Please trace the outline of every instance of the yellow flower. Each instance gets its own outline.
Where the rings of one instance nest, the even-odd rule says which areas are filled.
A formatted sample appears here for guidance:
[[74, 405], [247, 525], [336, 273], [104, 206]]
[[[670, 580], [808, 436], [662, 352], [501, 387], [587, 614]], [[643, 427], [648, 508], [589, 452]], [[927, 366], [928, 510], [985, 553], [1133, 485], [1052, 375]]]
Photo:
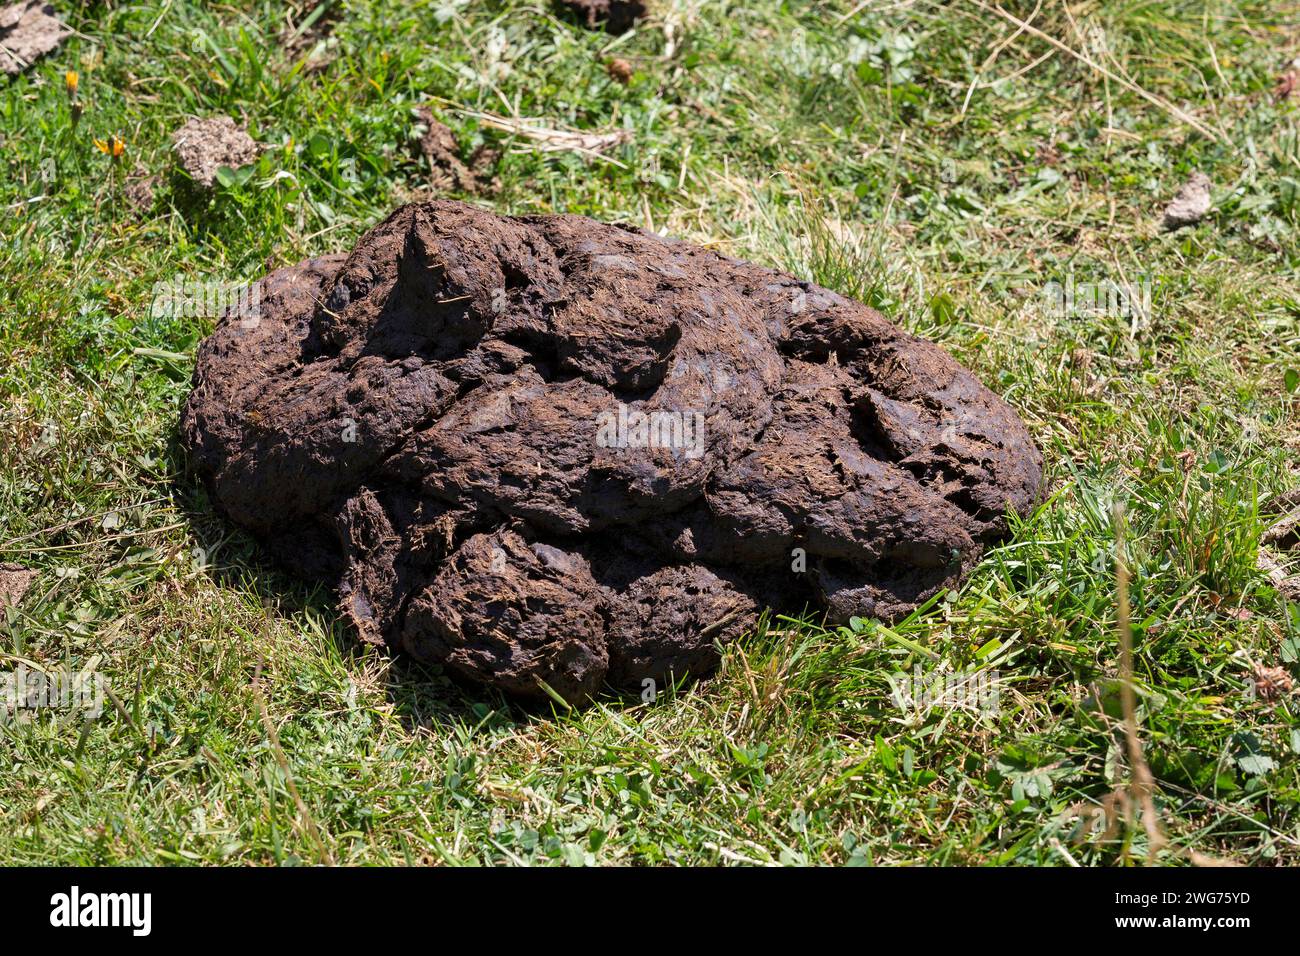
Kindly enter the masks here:
[[93, 140], [95, 148], [116, 160], [121, 159], [125, 152], [126, 144], [122, 139], [115, 135], [110, 135], [107, 140], [101, 140], [97, 138]]
[[70, 99], [75, 99], [78, 89], [79, 75], [75, 70], [70, 70], [65, 73], [65, 86]]

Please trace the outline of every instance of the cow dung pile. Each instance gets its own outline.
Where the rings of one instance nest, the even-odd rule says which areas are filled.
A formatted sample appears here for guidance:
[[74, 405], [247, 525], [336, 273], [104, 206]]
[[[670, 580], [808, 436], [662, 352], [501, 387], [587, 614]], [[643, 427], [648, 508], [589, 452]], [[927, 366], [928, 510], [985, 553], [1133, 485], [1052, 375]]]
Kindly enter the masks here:
[[202, 345], [182, 424], [183, 443], [222, 513], [260, 539], [289, 568], [336, 588], [341, 611], [361, 636], [513, 695], [581, 703], [604, 688], [629, 689], [705, 671], [717, 664], [719, 647], [751, 627], [762, 608], [821, 609], [837, 623], [853, 615], [895, 619], [943, 588], [954, 586], [1006, 528], [1006, 514], [1026, 511], [1039, 499], [1042, 460], [1018, 415], [943, 351], [898, 329], [874, 310], [810, 283], [678, 241], [577, 216], [502, 217], [460, 202], [405, 205], [364, 236], [350, 253], [309, 260], [267, 275]]

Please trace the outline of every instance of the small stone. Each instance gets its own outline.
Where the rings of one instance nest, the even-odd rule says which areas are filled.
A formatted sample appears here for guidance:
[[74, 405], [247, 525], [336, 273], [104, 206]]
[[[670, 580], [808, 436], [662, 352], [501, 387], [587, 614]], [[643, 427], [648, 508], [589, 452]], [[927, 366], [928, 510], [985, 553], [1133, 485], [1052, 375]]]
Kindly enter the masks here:
[[1174, 199], [1169, 203], [1164, 212], [1162, 224], [1165, 229], [1170, 230], [1197, 223], [1211, 210], [1211, 182], [1205, 174], [1196, 171], [1179, 190]]
[[634, 71], [633, 67], [627, 60], [619, 58], [615, 58], [608, 61], [606, 65], [608, 75], [613, 79], [618, 82], [625, 85], [629, 83], [633, 75]]

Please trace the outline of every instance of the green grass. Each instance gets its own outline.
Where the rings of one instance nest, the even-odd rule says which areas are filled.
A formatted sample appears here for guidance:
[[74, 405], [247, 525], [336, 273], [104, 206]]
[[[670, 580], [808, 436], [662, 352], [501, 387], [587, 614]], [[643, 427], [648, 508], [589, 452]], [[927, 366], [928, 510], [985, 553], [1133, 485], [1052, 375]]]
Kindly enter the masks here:
[[[1118, 717], [1115, 506], [1123, 506], [1130, 555], [1139, 725], [1170, 844], [1156, 862], [1183, 865], [1193, 851], [1254, 865], [1300, 864], [1300, 717], [1295, 696], [1268, 701], [1244, 693], [1256, 667], [1300, 667], [1300, 613], [1256, 566], [1272, 496], [1299, 483], [1296, 370], [1300, 368], [1300, 94], [1278, 103], [1275, 79], [1299, 53], [1295, 3], [1144, 0], [1042, 4], [1033, 25], [1105, 71], [1014, 28], [973, 1], [888, 3], [662, 0], [655, 18], [622, 39], [582, 30], [543, 1], [337, 2], [328, 63], [314, 71], [282, 51], [286, 6], [264, 0], [59, 4], [79, 35], [0, 91], [0, 556], [40, 572], [24, 603], [0, 616], [0, 667], [97, 668], [116, 697], [96, 722], [37, 720], [0, 729], [0, 863], [757, 863], [1106, 864], [1146, 862], [1141, 825], [1106, 828], [1101, 809], [1131, 775]], [[582, 712], [522, 711], [501, 698], [358, 645], [342, 628], [326, 594], [294, 582], [212, 512], [176, 450], [175, 428], [196, 348], [212, 320], [152, 315], [153, 284], [178, 276], [241, 280], [312, 254], [344, 249], [395, 205], [424, 195], [425, 174], [408, 149], [413, 106], [431, 103], [468, 149], [485, 140], [507, 147], [492, 208], [511, 213], [567, 211], [646, 226], [794, 271], [869, 302], [950, 350], [1020, 410], [1046, 454], [1050, 496], [964, 585], [893, 629], [771, 619], [727, 653], [719, 674], [649, 705], [610, 700]], [[267, 149], [250, 179], [201, 198], [172, 170], [168, 136], [188, 115], [241, 116]], [[907, 712], [891, 698], [895, 672], [996, 669], [1000, 710]], [[558, 127], [631, 133], [605, 162], [538, 150], [477, 123], [468, 112], [515, 113]], [[1066, 279], [1151, 284], [1149, 316], [1052, 315], [1042, 290]], [[1214, 180], [1214, 212], [1194, 228], [1160, 233], [1158, 212], [1194, 168]], [[122, 192], [135, 165], [162, 176], [155, 213], [132, 212]], [[62, 76], [78, 69], [84, 114], [74, 126]], [[118, 166], [91, 145], [113, 132], [129, 144]], [[605, 73], [613, 55], [636, 67], [626, 87]], [[254, 683], [257, 670], [283, 765], [264, 723]], [[1201, 133], [1132, 87], [1192, 117]], [[1036, 5], [1016, 0], [1004, 9], [1027, 18]]]

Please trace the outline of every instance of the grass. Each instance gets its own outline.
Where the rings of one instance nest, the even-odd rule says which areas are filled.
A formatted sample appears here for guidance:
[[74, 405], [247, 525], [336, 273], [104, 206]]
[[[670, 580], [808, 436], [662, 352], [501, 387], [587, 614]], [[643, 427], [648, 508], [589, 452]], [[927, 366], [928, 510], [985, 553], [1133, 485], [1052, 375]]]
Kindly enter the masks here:
[[[621, 39], [581, 29], [544, 2], [332, 2], [319, 69], [284, 51], [284, 31], [308, 16], [303, 3], [146, 1], [59, 6], [78, 34], [23, 76], [0, 83], [0, 557], [40, 572], [25, 601], [0, 616], [0, 664], [100, 670], [114, 691], [103, 717], [88, 723], [44, 717], [0, 727], [0, 863], [539, 863], [1124, 864], [1148, 861], [1144, 827], [1105, 812], [1132, 774], [1120, 719], [1115, 506], [1127, 522], [1138, 723], [1168, 844], [1154, 861], [1179, 866], [1198, 854], [1259, 866], [1300, 863], [1300, 718], [1295, 697], [1248, 694], [1257, 667], [1298, 668], [1300, 610], [1256, 565], [1275, 495], [1297, 484], [1300, 341], [1300, 96], [1275, 98], [1276, 79], [1297, 56], [1295, 3], [1150, 0], [1005, 5], [1059, 46], [972, 0], [888, 3], [662, 0], [654, 19]], [[308, 255], [343, 249], [396, 205], [424, 195], [426, 175], [408, 150], [413, 107], [431, 103], [464, 144], [506, 145], [492, 207], [510, 213], [567, 211], [642, 225], [791, 270], [869, 302], [950, 350], [1020, 410], [1046, 454], [1050, 496], [963, 586], [892, 629], [862, 621], [837, 629], [772, 616], [728, 652], [719, 674], [648, 705], [609, 700], [582, 712], [523, 711], [496, 696], [357, 645], [331, 611], [329, 595], [291, 580], [210, 510], [176, 450], [175, 428], [196, 348], [212, 319], [154, 315], [152, 288], [177, 276], [245, 280]], [[168, 134], [190, 114], [241, 117], [267, 149], [251, 176], [200, 196], [172, 170]], [[892, 675], [972, 670], [998, 674], [999, 708], [899, 708]], [[605, 161], [539, 150], [479, 124], [470, 112], [533, 117], [551, 126], [631, 134]], [[1061, 313], [1043, 307], [1050, 281], [1150, 286], [1149, 314]], [[1197, 227], [1161, 233], [1158, 212], [1194, 168], [1211, 177], [1215, 210]], [[135, 165], [162, 177], [153, 214], [133, 212], [123, 193]], [[78, 70], [83, 114], [74, 125], [63, 75]], [[128, 144], [117, 165], [91, 145], [111, 133]], [[627, 86], [611, 80], [604, 63], [617, 55], [635, 68]]]

